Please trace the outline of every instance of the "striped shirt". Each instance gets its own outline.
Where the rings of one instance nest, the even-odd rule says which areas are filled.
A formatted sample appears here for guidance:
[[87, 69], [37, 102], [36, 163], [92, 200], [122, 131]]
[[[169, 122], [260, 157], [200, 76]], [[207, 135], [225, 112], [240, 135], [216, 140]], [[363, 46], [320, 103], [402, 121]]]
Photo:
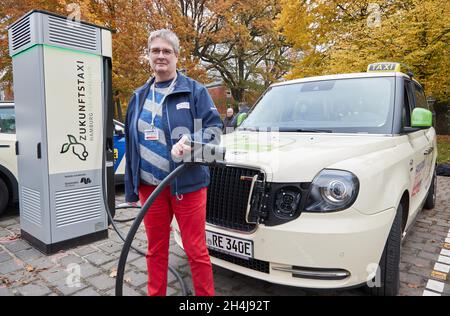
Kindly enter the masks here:
[[[140, 179], [143, 184], [152, 185], [158, 185], [170, 172], [170, 154], [167, 142], [165, 135], [170, 135], [167, 125], [163, 121], [163, 105], [161, 102], [164, 96], [172, 91], [169, 90], [172, 80], [156, 83], [155, 96], [155, 102], [153, 102], [153, 90], [154, 86], [151, 87], [147, 96], [138, 121], [139, 147], [141, 159], [140, 170]], [[154, 126], [158, 132], [158, 140], [145, 140], [145, 131], [151, 130], [151, 123], [154, 115]]]

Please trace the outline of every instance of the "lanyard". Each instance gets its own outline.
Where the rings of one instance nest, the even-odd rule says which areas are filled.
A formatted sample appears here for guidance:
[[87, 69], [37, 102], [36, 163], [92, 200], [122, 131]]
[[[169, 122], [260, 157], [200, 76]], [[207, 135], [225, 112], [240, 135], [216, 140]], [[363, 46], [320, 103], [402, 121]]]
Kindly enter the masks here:
[[[152, 102], [157, 104], [158, 106], [163, 104], [167, 96], [171, 91], [175, 85], [177, 78], [177, 73], [174, 79], [173, 79], [171, 83], [167, 89], [167, 93], [165, 94], [161, 100], [161, 102], [157, 103], [155, 97], [156, 82], [153, 83], [152, 88]], [[154, 123], [155, 117], [156, 115], [152, 113], [152, 118], [151, 127], [154, 128]]]

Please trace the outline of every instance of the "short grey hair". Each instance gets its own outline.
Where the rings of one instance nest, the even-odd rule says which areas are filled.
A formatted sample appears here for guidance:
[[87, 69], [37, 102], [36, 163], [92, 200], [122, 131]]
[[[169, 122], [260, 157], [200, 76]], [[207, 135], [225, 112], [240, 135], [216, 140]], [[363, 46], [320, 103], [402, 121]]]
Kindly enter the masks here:
[[167, 29], [162, 29], [151, 32], [148, 39], [148, 47], [150, 50], [150, 45], [153, 40], [157, 38], [161, 38], [161, 39], [165, 40], [171, 44], [174, 50], [174, 51], [177, 55], [179, 54], [180, 44], [179, 39], [175, 33]]

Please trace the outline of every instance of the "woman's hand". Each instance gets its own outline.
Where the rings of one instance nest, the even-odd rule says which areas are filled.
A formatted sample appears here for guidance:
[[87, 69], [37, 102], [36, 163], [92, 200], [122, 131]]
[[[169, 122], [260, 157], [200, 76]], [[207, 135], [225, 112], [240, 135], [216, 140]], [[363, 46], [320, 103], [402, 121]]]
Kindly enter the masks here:
[[172, 156], [176, 158], [180, 158], [184, 156], [184, 155], [192, 150], [191, 146], [186, 144], [190, 143], [189, 142], [189, 138], [185, 135], [183, 135], [179, 141], [173, 146], [171, 152]]

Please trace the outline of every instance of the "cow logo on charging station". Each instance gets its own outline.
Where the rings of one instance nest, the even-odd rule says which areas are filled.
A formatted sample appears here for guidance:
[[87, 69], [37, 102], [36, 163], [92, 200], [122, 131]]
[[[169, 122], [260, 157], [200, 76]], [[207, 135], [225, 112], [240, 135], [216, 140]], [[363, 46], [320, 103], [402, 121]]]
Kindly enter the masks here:
[[64, 153], [68, 152], [71, 147], [72, 149], [73, 154], [77, 156], [80, 160], [85, 161], [89, 154], [88, 153], [84, 144], [77, 142], [76, 138], [72, 135], [67, 135], [69, 139], [69, 143], [67, 143], [63, 144], [62, 148], [60, 153]]

